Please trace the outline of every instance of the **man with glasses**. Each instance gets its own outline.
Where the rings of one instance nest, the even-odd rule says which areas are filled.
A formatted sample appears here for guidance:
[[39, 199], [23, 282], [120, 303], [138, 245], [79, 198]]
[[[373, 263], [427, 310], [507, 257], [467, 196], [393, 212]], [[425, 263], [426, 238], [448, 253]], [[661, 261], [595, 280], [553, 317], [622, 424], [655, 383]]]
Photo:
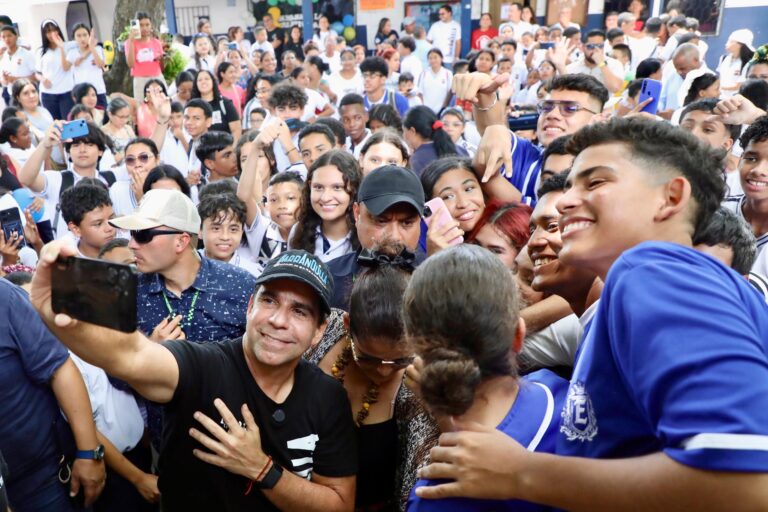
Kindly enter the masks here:
[[134, 214], [110, 220], [112, 226], [132, 232], [129, 247], [136, 255], [136, 264], [141, 274], [137, 295], [137, 314], [139, 329], [155, 340], [182, 339], [204, 342], [217, 342], [244, 334], [247, 305], [256, 279], [243, 269], [206, 258], [200, 258], [196, 250], [201, 221], [197, 210], [191, 200], [177, 190], [151, 190], [146, 194]]
[[[333, 281], [324, 263], [306, 251], [288, 251], [271, 260], [258, 280], [248, 281], [248, 293], [255, 293], [248, 304], [246, 333], [211, 345], [183, 341], [152, 342], [139, 332], [123, 333], [83, 322], [68, 322], [59, 314], [55, 323], [50, 298], [51, 266], [59, 255], [73, 255], [73, 249], [56, 242], [45, 247], [31, 295], [33, 303], [53, 333], [74, 352], [118, 378], [123, 379], [147, 399], [165, 404], [164, 444], [159, 457], [159, 482], [162, 509], [167, 512], [206, 510], [228, 512], [260, 510], [340, 511], [353, 509], [357, 468], [356, 437], [349, 400], [341, 384], [301, 358], [304, 353], [321, 339], [327, 325]], [[151, 191], [145, 198], [142, 214], [166, 214], [166, 218], [179, 217], [174, 223], [181, 233], [154, 238], [188, 242], [192, 209], [156, 205]], [[134, 215], [135, 227], [157, 224]], [[231, 278], [225, 286], [238, 286], [244, 281]], [[173, 231], [161, 225], [151, 230]], [[209, 283], [206, 290], [225, 284]]]
[[364, 99], [364, 107], [367, 112], [376, 104], [389, 104], [397, 109], [402, 118], [409, 108], [408, 99], [393, 90], [387, 90], [385, 86], [389, 71], [388, 65], [384, 59], [380, 57], [367, 57], [360, 65], [360, 69], [363, 77]]
[[[65, 236], [69, 233], [67, 225], [60, 213], [60, 202], [62, 193], [84, 178], [95, 178], [101, 180], [108, 188], [117, 180], [111, 171], [99, 172], [98, 167], [100, 159], [106, 147], [105, 134], [92, 122], [87, 122], [88, 134], [62, 142], [61, 132], [64, 121], [55, 121], [47, 130], [44, 138], [20, 170], [18, 176], [19, 182], [45, 201], [45, 210], [52, 215], [52, 226], [58, 239]], [[71, 170], [62, 171], [48, 170], [41, 172], [44, 162], [50, 158], [52, 149], [63, 142], [71, 164]]]
[[580, 73], [592, 76], [605, 86], [612, 95], [623, 87], [623, 67], [621, 63], [615, 59], [606, 56], [604, 47], [605, 45], [605, 35], [603, 31], [596, 29], [590, 31], [587, 35], [586, 42], [582, 46], [583, 55], [577, 60], [566, 67], [568, 74], [575, 74]]
[[608, 90], [594, 77], [582, 74], [570, 74], [557, 77], [552, 81], [548, 95], [538, 105], [537, 137], [540, 148], [526, 139], [517, 137], [509, 130], [506, 115], [506, 105], [510, 89], [498, 89], [509, 80], [504, 74], [493, 79], [482, 72], [454, 76], [453, 87], [458, 99], [474, 101], [476, 125], [483, 135], [474, 160], [476, 173], [484, 180], [483, 187], [488, 195], [504, 201], [522, 201], [535, 206], [543, 149], [560, 136], [573, 134], [584, 126], [600, 118], [604, 104], [608, 99]]

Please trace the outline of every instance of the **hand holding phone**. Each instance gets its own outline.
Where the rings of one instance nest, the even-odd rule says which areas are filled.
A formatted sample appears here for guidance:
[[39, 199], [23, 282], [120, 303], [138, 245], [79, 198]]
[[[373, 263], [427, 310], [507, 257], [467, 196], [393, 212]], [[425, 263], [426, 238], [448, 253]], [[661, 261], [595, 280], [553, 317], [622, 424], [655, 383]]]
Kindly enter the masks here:
[[656, 80], [645, 78], [642, 82], [638, 100], [638, 105], [649, 99], [652, 99], [646, 106], [641, 109], [641, 112], [645, 112], [654, 115], [657, 113], [659, 100], [661, 95], [662, 83]]
[[64, 124], [61, 130], [61, 140], [67, 140], [88, 135], [89, 131], [86, 121], [83, 119], [79, 119], [77, 120], [71, 121]]
[[[446, 247], [460, 244], [464, 242], [463, 234], [458, 227], [458, 222], [452, 218], [444, 201], [439, 196], [432, 199], [425, 204], [425, 210], [424, 221], [427, 225], [429, 229], [428, 234], [428, 246], [431, 238], [438, 250]], [[445, 239], [452, 234], [458, 234], [458, 236], [453, 236], [447, 240]]]
[[140, 27], [140, 21], [137, 19], [132, 19], [131, 22], [131, 32], [134, 39], [139, 39], [141, 38]]
[[13, 207], [8, 209], [0, 211], [0, 224], [2, 227], [3, 234], [6, 244], [10, 244], [16, 242], [18, 240], [16, 247], [17, 250], [26, 246], [24, 238], [24, 229], [18, 208]]

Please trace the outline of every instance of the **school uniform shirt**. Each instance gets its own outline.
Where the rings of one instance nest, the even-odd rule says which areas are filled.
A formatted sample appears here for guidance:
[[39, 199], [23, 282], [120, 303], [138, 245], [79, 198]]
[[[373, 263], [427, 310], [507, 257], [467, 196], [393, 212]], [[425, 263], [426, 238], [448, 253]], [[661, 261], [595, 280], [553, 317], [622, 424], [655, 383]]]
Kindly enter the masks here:
[[392, 90], [386, 90], [380, 99], [376, 101], [371, 101], [368, 96], [367, 93], [363, 95], [364, 101], [364, 107], [366, 111], [370, 111], [373, 106], [379, 104], [388, 104], [396, 108], [401, 117], [404, 117], [409, 108], [408, 100], [399, 93]]
[[41, 93], [54, 94], [60, 94], [69, 93], [73, 88], [75, 84], [72, 68], [68, 70], [64, 70], [61, 63], [61, 54], [64, 50], [60, 48], [50, 50], [41, 55], [38, 51], [36, 63], [36, 71], [43, 75], [47, 79], [52, 83], [49, 87], [40, 82], [39, 89]]
[[341, 69], [340, 52], [334, 52], [333, 56], [329, 56], [324, 52], [319, 55], [322, 61], [328, 64], [331, 73], [336, 73]]
[[304, 91], [307, 96], [308, 100], [305, 106], [303, 114], [301, 118], [302, 121], [307, 121], [312, 118], [315, 117], [324, 110], [329, 104], [328, 99], [321, 93], [313, 89], [305, 88]]
[[212, 123], [209, 130], [213, 131], [215, 130], [230, 133], [232, 132], [228, 123], [240, 121], [240, 117], [236, 108], [230, 99], [222, 97], [219, 101], [214, 100], [208, 102], [213, 112], [212, 115]]
[[[82, 54], [78, 47], [67, 52], [67, 60], [72, 64], [72, 68], [75, 84], [90, 83], [96, 90], [97, 94], [106, 94], [106, 88], [103, 76], [103, 70], [95, 61], [93, 54], [89, 51], [87, 56], [79, 65], [75, 65], [75, 61], [80, 58]], [[104, 52], [102, 47], [97, 46], [96, 51], [104, 63]]]
[[742, 63], [739, 57], [735, 58], [729, 53], [722, 59], [716, 69], [720, 79], [721, 93], [721, 97], [729, 97], [738, 93], [738, 90], [725, 90], [724, 87], [729, 87], [742, 84], [746, 79], [745, 73], [746, 71], [746, 66], [744, 66], [744, 72], [742, 72]]
[[273, 258], [283, 252], [288, 250], [288, 241], [284, 240], [279, 230], [279, 226], [265, 215], [259, 213], [251, 226], [245, 226], [245, 234], [247, 242], [247, 248], [251, 259], [262, 268]]
[[412, 53], [407, 56], [402, 58], [400, 65], [400, 74], [410, 73], [414, 78], [414, 83], [419, 77], [424, 69], [421, 61], [418, 56]]
[[[355, 252], [351, 242], [351, 232], [341, 239], [333, 241], [327, 238], [322, 231], [321, 227], [317, 225], [315, 233], [315, 244], [314, 255], [326, 262], [349, 253]], [[297, 225], [294, 225], [289, 234], [289, 240], [288, 249], [297, 249], [289, 242], [293, 240]]]
[[[767, 274], [763, 274], [753, 271], [747, 275], [748, 282], [756, 288], [758, 292], [765, 300], [768, 304], [768, 279], [764, 276]], [[768, 270], [768, 252], [763, 252], [762, 257], [762, 263], [759, 268]]]
[[768, 306], [754, 288], [741, 276], [712, 257], [688, 247], [666, 242], [645, 242], [625, 252], [611, 265], [596, 315], [590, 323], [581, 346], [562, 415], [557, 454], [600, 459], [628, 458], [661, 452], [681, 464], [702, 470], [760, 472], [768, 471], [768, 363]]
[[[227, 264], [240, 268], [248, 272], [255, 277], [259, 277], [263, 271], [262, 267], [247, 257], [244, 257], [240, 250], [240, 246], [233, 254]], [[204, 249], [199, 249], [198, 253], [201, 257], [205, 257], [205, 253]]]
[[137, 199], [129, 181], [116, 181], [109, 189], [109, 193], [115, 217], [120, 217], [130, 215], [138, 208], [139, 199]]
[[[34, 54], [30, 51], [17, 45], [17, 51], [12, 55], [7, 51], [0, 60], [0, 74], [6, 72], [15, 77], [27, 77], [35, 73], [36, 66]], [[6, 88], [10, 98], [11, 93], [12, 84], [8, 84]]]
[[[507, 414], [496, 428], [519, 443], [531, 452], [554, 453], [559, 423], [558, 411], [562, 408], [567, 390], [567, 381], [547, 370], [541, 370], [520, 378], [518, 395]], [[426, 500], [416, 496], [415, 490], [420, 487], [437, 485], [441, 481], [419, 479], [410, 494], [407, 507], [408, 512], [451, 511], [475, 511], [544, 512], [552, 509], [545, 506], [519, 500], [487, 500], [463, 498], [451, 498], [436, 500]]]
[[187, 63], [186, 70], [199, 71], [209, 71], [216, 74], [216, 61], [215, 57], [208, 55], [198, 59], [195, 59], [194, 53]]
[[430, 67], [426, 67], [419, 76], [416, 84], [422, 95], [424, 104], [430, 108], [437, 116], [443, 107], [446, 98], [451, 89], [452, 81], [452, 73], [448, 70], [442, 67], [435, 74]]
[[[52, 224], [55, 233], [56, 239], [63, 237], [69, 232], [67, 225], [59, 211], [59, 201], [63, 177], [61, 171], [45, 170], [43, 173], [45, 184], [41, 192], [33, 192], [33, 194], [43, 199], [45, 203], [45, 210], [51, 216]], [[72, 171], [74, 178], [73, 186], [77, 184], [83, 177], [76, 172]], [[109, 186], [108, 182], [97, 172], [95, 177], [103, 182], [105, 186]]]
[[350, 79], [346, 79], [338, 72], [332, 73], [328, 79], [328, 85], [330, 89], [337, 97], [337, 105], [346, 94], [354, 93], [362, 95], [364, 91], [362, 75], [359, 70], [359, 68], [356, 68], [355, 75]]
[[70, 356], [82, 375], [90, 400], [96, 427], [122, 454], [136, 447], [141, 440], [144, 433], [144, 423], [139, 406], [132, 392], [116, 389], [109, 380], [105, 371], [84, 361], [76, 355], [70, 352]]
[[362, 148], [367, 140], [371, 137], [372, 133], [368, 128], [366, 128], [364, 137], [358, 144], [354, 144], [351, 137], [347, 136], [345, 143], [345, 148], [348, 152], [352, 153], [355, 159], [359, 159]]
[[[746, 196], [742, 194], [743, 195], [727, 197], [722, 203], [722, 206], [733, 212], [748, 225], [750, 225], [748, 220], [745, 218], [743, 210], [746, 199]], [[765, 251], [768, 244], [768, 233], [766, 233], [756, 238], [758, 256]]]
[[252, 375], [245, 358], [242, 339], [238, 338], [215, 344], [199, 344], [186, 341], [170, 341], [163, 344], [173, 355], [179, 367], [178, 383], [172, 399], [165, 407], [164, 443], [159, 462], [161, 506], [167, 512], [200, 510], [228, 512], [279, 510], [259, 488], [246, 478], [200, 460], [191, 452], [201, 446], [188, 434], [190, 428], [201, 428], [193, 416], [195, 411], [201, 411], [219, 425], [223, 420], [214, 405], [214, 399], [220, 398], [239, 422], [243, 424], [241, 405], [246, 404], [258, 424], [262, 448], [285, 471], [309, 479], [313, 473], [331, 478], [354, 476], [357, 472], [356, 434], [347, 394], [341, 385], [314, 365], [300, 359], [295, 370], [292, 389], [282, 403], [275, 402], [262, 391]]
[[[430, 163], [439, 158], [432, 142], [426, 142], [421, 145], [414, 151], [409, 160], [410, 167], [419, 177], [425, 167], [427, 167]], [[456, 146], [458, 156], [463, 157], [469, 157], [469, 153], [460, 145]]]
[[438, 21], [432, 24], [427, 34], [427, 39], [432, 42], [435, 47], [441, 50], [443, 57], [443, 61], [447, 64], [452, 64], [457, 57], [455, 54], [457, 40], [461, 39], [461, 26], [454, 19], [448, 22]]
[[[183, 144], [168, 130], [165, 135], [165, 140], [159, 154], [160, 159], [164, 164], [171, 165], [181, 172], [185, 177], [188, 175], [191, 156], [188, 156]], [[196, 154], [194, 159], [197, 159]], [[191, 143], [187, 141], [189, 145]]]
[[241, 336], [245, 330], [247, 306], [255, 286], [255, 277], [244, 270], [225, 263], [202, 257], [200, 268], [193, 284], [178, 297], [166, 289], [164, 279], [159, 273], [140, 274], [137, 293], [137, 316], [139, 329], [146, 334], [151, 334], [155, 327], [165, 318], [172, 314], [182, 316], [181, 327], [188, 341], [217, 342]]
[[259, 49], [263, 52], [270, 52], [274, 57], [275, 53], [274, 48], [270, 42], [266, 40], [262, 42], [254, 42], [251, 48], [250, 54], [251, 58]]
[[[537, 201], [536, 192], [536, 185], [541, 169], [541, 157], [543, 149], [535, 145], [528, 140], [517, 136], [512, 132], [512, 138], [511, 153], [513, 170], [511, 178], [505, 178], [520, 191], [522, 195], [521, 201], [534, 207]], [[500, 170], [503, 176], [506, 167], [502, 166]]]

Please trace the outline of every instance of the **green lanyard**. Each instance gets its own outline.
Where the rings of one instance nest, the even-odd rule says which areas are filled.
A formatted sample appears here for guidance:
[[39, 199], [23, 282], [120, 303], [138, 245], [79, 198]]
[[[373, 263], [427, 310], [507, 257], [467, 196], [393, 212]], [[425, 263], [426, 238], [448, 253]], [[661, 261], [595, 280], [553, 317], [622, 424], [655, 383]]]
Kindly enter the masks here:
[[[182, 320], [179, 326], [184, 327], [185, 319], [187, 327], [191, 325], [191, 323], [194, 313], [194, 309], [199, 296], [199, 290], [196, 290], [194, 295], [192, 301], [191, 305], [187, 313], [186, 318], [182, 318]], [[163, 292], [162, 295], [170, 315], [175, 316], [174, 311], [169, 302], [165, 292]]]

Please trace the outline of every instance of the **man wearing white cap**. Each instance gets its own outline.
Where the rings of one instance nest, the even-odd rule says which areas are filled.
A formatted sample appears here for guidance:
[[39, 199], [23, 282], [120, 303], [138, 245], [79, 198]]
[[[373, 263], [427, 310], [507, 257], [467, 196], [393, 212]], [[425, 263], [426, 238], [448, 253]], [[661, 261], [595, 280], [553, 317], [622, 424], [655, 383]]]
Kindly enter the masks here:
[[139, 329], [157, 341], [173, 339], [214, 342], [238, 337], [244, 334], [248, 302], [255, 285], [255, 278], [244, 270], [222, 262], [200, 257], [196, 251], [201, 220], [196, 208], [190, 199], [178, 190], [149, 190], [133, 214], [109, 221], [113, 226], [132, 232], [129, 246], [135, 254], [137, 267], [141, 273], [137, 294], [137, 312]]
[[749, 29], [739, 29], [731, 33], [726, 43], [725, 48], [727, 53], [721, 57], [717, 70], [720, 77], [721, 93], [722, 97], [729, 97], [735, 94], [746, 79], [746, 65], [756, 50], [753, 45], [754, 35]]

